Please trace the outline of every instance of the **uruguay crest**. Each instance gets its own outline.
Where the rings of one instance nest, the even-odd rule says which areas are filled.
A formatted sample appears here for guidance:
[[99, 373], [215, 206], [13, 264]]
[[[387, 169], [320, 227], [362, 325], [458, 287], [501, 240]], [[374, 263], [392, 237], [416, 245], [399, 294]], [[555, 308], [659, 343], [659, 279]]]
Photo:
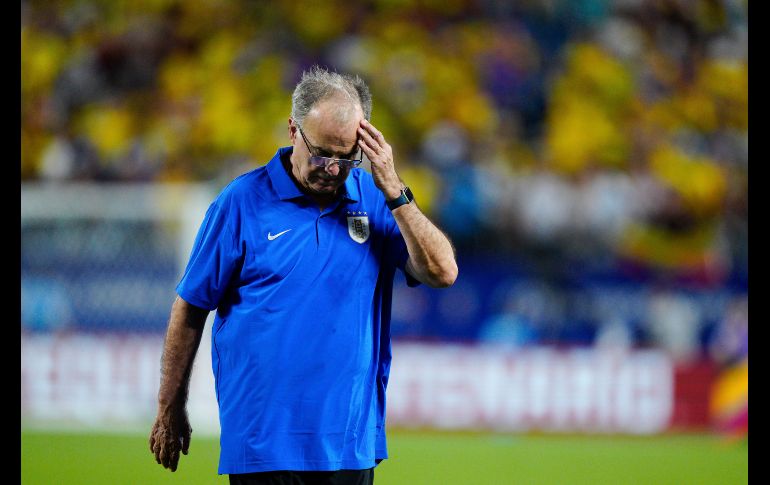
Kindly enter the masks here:
[[348, 232], [351, 238], [358, 243], [361, 244], [368, 240], [370, 233], [368, 216], [361, 212], [357, 212], [349, 212], [347, 217], [348, 227]]

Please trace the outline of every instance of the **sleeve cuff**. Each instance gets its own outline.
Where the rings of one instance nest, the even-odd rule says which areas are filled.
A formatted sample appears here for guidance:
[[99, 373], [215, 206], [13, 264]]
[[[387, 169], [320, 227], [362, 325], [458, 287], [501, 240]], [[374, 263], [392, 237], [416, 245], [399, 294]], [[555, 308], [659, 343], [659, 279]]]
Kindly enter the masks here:
[[415, 278], [411, 275], [404, 268], [404, 274], [406, 278], [406, 282], [408, 287], [415, 287], [421, 285], [421, 282]]
[[185, 291], [181, 284], [177, 286], [176, 291], [179, 296], [188, 303], [197, 307], [201, 308], [205, 310], [212, 311], [216, 309], [218, 305], [213, 305]]

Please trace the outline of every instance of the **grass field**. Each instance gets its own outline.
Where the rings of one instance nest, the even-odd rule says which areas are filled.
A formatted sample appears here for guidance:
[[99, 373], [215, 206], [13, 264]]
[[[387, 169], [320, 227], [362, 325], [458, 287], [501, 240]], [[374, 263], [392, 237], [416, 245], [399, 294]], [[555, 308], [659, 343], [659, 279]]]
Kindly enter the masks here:
[[[498, 484], [603, 484], [707, 485], [748, 483], [748, 447], [746, 443], [728, 443], [718, 437], [701, 435], [680, 435], [649, 437], [624, 437], [490, 434], [486, 433], [451, 433], [416, 431], [389, 431], [390, 458], [377, 467], [374, 478], [377, 485], [469, 484], [473, 485]], [[23, 431], [21, 435], [22, 484], [205, 484], [227, 483], [227, 476], [217, 476], [218, 443], [216, 439], [194, 437], [189, 455], [183, 456], [178, 471], [173, 474], [155, 463], [144, 436], [47, 433]]]

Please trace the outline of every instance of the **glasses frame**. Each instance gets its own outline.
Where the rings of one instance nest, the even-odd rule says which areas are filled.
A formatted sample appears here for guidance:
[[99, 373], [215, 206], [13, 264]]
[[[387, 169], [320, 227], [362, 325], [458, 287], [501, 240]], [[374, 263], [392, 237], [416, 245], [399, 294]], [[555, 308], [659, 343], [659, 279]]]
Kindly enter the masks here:
[[363, 161], [363, 152], [362, 148], [359, 148], [359, 159], [341, 159], [329, 157], [325, 157], [315, 154], [319, 149], [310, 144], [303, 132], [301, 126], [297, 123], [297, 127], [308, 150], [311, 156], [308, 162], [313, 165], [319, 167], [327, 168], [336, 162], [340, 168], [350, 169], [358, 167]]

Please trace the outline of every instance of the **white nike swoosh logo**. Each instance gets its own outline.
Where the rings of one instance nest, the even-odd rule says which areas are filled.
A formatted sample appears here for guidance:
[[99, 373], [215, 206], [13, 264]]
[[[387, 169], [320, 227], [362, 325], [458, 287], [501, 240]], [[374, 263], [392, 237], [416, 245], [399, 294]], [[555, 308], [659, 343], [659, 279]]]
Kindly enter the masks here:
[[288, 230], [283, 231], [274, 235], [273, 235], [269, 232], [267, 236], [268, 240], [272, 241], [273, 240], [286, 233], [290, 231], [292, 229], [288, 229]]

